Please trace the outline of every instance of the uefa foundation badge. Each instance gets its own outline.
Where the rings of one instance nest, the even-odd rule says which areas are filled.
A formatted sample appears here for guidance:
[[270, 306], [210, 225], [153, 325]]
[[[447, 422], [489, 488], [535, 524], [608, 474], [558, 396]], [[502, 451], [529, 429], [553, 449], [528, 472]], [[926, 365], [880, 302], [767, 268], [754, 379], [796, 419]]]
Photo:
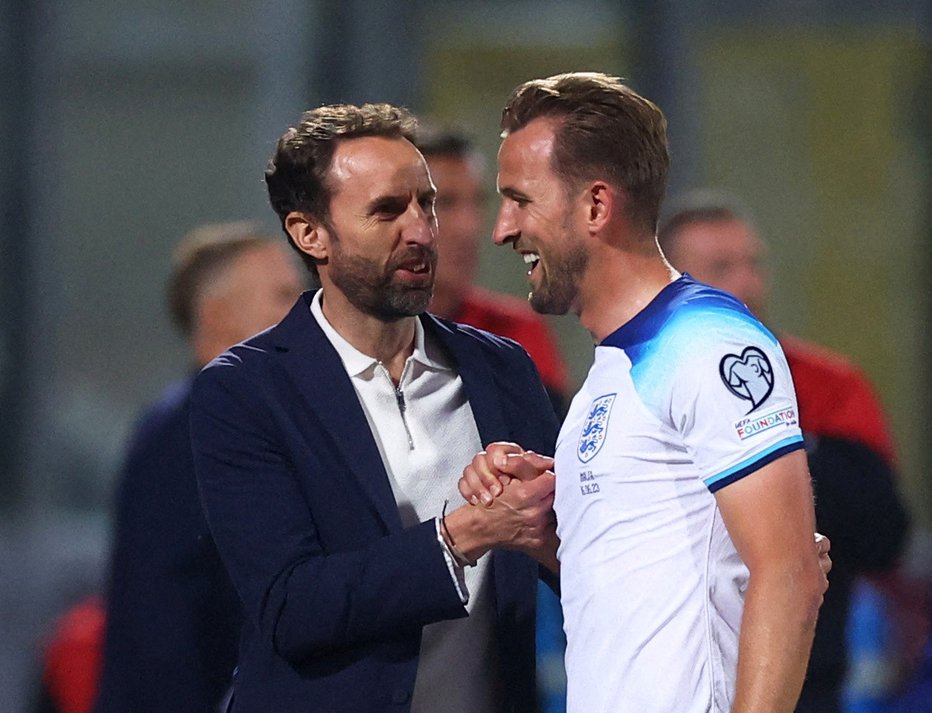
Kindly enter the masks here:
[[740, 355], [728, 354], [720, 361], [719, 369], [721, 377], [725, 385], [731, 393], [740, 399], [750, 401], [752, 405], [748, 414], [762, 404], [770, 395], [774, 386], [774, 373], [767, 355], [759, 348], [752, 346], [747, 346]]

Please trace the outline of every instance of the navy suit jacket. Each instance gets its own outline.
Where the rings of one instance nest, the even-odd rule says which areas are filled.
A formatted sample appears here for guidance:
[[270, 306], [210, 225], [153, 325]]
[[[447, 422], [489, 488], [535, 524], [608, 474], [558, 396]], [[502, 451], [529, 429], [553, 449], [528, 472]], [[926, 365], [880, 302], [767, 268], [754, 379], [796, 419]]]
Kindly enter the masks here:
[[[343, 711], [408, 711], [415, 680], [422, 626], [433, 622], [466, 616], [436, 536], [434, 520], [403, 529], [383, 462], [354, 389], [340, 359], [310, 313], [311, 293], [305, 293], [281, 324], [229, 350], [201, 372], [194, 387], [192, 431], [198, 484], [215, 542], [244, 604], [245, 617], [233, 708], [236, 712]], [[559, 424], [532, 362], [520, 345], [484, 332], [424, 315], [423, 327], [438, 338], [455, 362], [474, 414], [482, 443], [509, 439], [542, 453], [552, 453]], [[534, 645], [536, 563], [518, 552], [494, 551], [492, 561], [499, 644], [507, 690], [506, 711], [535, 710]]]
[[132, 440], [119, 481], [115, 506], [115, 526], [107, 600], [106, 628], [102, 673], [95, 713], [204, 713], [215, 710], [229, 687], [236, 660], [241, 615], [239, 601], [212, 541], [199, 501], [190, 442], [189, 422], [191, 383], [189, 379], [171, 388], [142, 418]]

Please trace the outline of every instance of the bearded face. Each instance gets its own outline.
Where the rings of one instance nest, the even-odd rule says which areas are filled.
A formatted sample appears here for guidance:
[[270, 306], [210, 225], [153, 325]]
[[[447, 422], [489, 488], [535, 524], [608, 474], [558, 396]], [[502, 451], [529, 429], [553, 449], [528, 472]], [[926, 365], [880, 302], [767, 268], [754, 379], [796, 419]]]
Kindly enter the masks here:
[[[537, 252], [531, 254], [529, 277], [534, 277], [529, 295], [529, 303], [537, 313], [562, 315], [570, 311], [576, 300], [579, 285], [588, 263], [588, 254], [579, 243], [573, 240], [569, 214], [562, 220], [562, 240], [546, 244], [542, 241], [536, 246]], [[525, 243], [534, 244], [534, 240], [530, 237]]]
[[391, 321], [420, 314], [426, 310], [432, 294], [437, 257], [436, 250], [433, 246], [407, 246], [383, 260], [360, 254], [351, 254], [344, 248], [344, 244], [334, 232], [332, 236], [331, 253], [328, 261], [330, 278], [335, 286], [345, 295], [349, 302], [362, 312], [386, 321]]

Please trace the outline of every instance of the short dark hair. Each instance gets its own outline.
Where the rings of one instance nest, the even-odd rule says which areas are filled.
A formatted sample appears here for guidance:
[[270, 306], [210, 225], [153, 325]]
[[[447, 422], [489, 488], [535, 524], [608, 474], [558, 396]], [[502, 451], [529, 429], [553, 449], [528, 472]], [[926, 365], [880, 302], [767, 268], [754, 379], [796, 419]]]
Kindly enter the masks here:
[[653, 231], [656, 226], [666, 186], [670, 162], [665, 117], [657, 106], [624, 84], [620, 78], [597, 72], [574, 72], [528, 81], [515, 89], [503, 110], [501, 124], [503, 137], [522, 128], [536, 118], [553, 118], [557, 123], [552, 162], [553, 171], [569, 186], [602, 175], [624, 190], [632, 198], [631, 217]]
[[195, 326], [197, 302], [205, 286], [244, 252], [253, 248], [274, 243], [276, 239], [271, 235], [261, 230], [257, 224], [249, 221], [206, 224], [193, 229], [184, 236], [175, 249], [173, 256], [173, 267], [167, 285], [167, 302], [169, 313], [174, 324], [184, 336], [191, 336]]
[[675, 243], [682, 228], [693, 224], [737, 220], [753, 225], [752, 212], [738, 197], [728, 192], [716, 189], [697, 189], [688, 192], [670, 202], [660, 221], [657, 236], [661, 249], [666, 253], [672, 253], [675, 248]]
[[430, 120], [419, 120], [414, 141], [415, 145], [426, 158], [436, 157], [441, 158], [469, 159], [475, 156], [476, 152], [475, 144], [471, 136], [459, 127], [441, 124]]
[[[285, 219], [289, 213], [296, 211], [323, 222], [328, 221], [331, 190], [327, 180], [336, 148], [341, 140], [370, 136], [405, 139], [414, 142], [417, 120], [407, 109], [383, 103], [359, 106], [348, 104], [325, 105], [305, 112], [297, 125], [289, 128], [278, 140], [275, 151], [265, 171], [265, 179], [271, 204], [285, 230]], [[316, 260], [298, 250], [303, 262], [313, 274], [317, 274]]]

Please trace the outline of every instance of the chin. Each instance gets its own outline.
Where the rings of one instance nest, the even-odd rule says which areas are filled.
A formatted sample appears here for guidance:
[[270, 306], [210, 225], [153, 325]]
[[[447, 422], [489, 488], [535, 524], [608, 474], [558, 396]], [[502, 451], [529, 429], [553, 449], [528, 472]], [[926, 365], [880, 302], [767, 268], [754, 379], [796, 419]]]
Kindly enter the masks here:
[[563, 315], [569, 311], [569, 304], [564, 304], [554, 300], [548, 296], [535, 292], [530, 292], [528, 299], [529, 303], [536, 313], [542, 314]]

